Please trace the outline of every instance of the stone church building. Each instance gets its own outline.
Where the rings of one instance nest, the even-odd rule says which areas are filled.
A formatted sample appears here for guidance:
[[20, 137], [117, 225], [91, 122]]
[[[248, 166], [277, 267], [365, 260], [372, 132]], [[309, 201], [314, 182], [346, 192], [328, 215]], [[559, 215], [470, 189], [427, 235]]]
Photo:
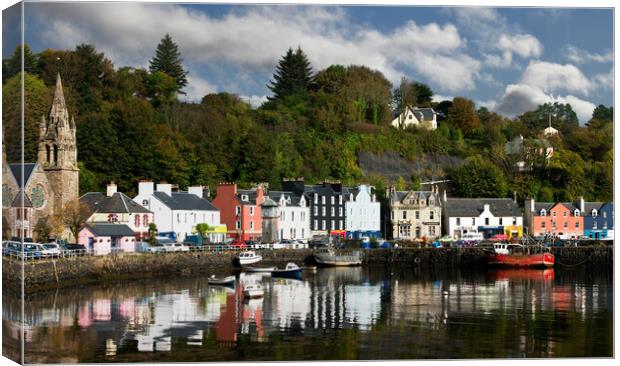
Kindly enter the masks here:
[[2, 223], [3, 227], [2, 234], [4, 238], [17, 237], [36, 238], [35, 227], [39, 220], [48, 218], [53, 215], [61, 213], [62, 208], [66, 203], [78, 199], [79, 181], [79, 172], [77, 164], [76, 128], [74, 119], [70, 118], [65, 102], [60, 75], [58, 73], [55, 87], [53, 101], [49, 115], [47, 119], [43, 115], [39, 127], [39, 140], [37, 161], [23, 164], [16, 163], [8, 164], [4, 147], [2, 161]]

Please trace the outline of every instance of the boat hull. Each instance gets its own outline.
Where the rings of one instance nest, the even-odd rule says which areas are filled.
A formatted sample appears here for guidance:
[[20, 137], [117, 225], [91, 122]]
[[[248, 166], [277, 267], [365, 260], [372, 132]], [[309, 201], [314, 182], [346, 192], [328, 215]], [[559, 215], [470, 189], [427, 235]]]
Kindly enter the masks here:
[[527, 255], [510, 254], [487, 253], [487, 261], [488, 265], [496, 267], [513, 267], [536, 268], [549, 268], [554, 266], [554, 255], [550, 253], [531, 254]]
[[207, 280], [207, 283], [211, 285], [215, 285], [228, 286], [233, 285], [235, 281], [235, 277], [233, 276], [228, 276], [230, 277], [222, 278], [217, 278], [211, 279], [211, 278]]
[[337, 267], [352, 266], [358, 266], [362, 265], [362, 257], [358, 255], [338, 255], [322, 253], [320, 254], [315, 254], [314, 258], [317, 264], [323, 266]]
[[277, 267], [245, 267], [244, 265], [243, 269], [245, 272], [262, 273], [269, 273], [277, 269], [275, 268]]
[[289, 270], [277, 270], [270, 272], [272, 273], [272, 277], [295, 278], [301, 278], [302, 269], [300, 268], [301, 269]]

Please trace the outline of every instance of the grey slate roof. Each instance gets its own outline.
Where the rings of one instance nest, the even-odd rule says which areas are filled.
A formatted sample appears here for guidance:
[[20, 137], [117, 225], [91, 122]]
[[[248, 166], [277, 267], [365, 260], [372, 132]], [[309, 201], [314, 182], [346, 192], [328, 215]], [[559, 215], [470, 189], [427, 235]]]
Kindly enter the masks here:
[[431, 108], [413, 108], [412, 111], [416, 116], [420, 122], [433, 121], [433, 116], [437, 113]]
[[101, 213], [150, 213], [152, 212], [143, 207], [121, 192], [117, 192], [110, 197], [100, 192], [90, 192], [83, 195], [80, 199], [80, 201], [86, 203], [94, 212]]
[[210, 201], [204, 198], [201, 198], [193, 194], [185, 192], [172, 192], [172, 195], [170, 196], [163, 192], [156, 191], [152, 194], [167, 206], [173, 210], [191, 210], [214, 211], [218, 210]]
[[291, 202], [286, 205], [291, 206], [299, 206], [301, 197], [289, 191], [269, 191], [268, 193], [268, 197], [275, 201], [278, 204], [283, 194], [285, 197], [285, 199], [290, 199]]
[[448, 198], [444, 204], [444, 209], [449, 217], [477, 217], [483, 212], [485, 204], [488, 204], [491, 212], [495, 217], [521, 216], [522, 214], [516, 202], [508, 198]]
[[[534, 207], [535, 212], [539, 214], [540, 210], [545, 209], [547, 212], [552, 208], [559, 203], [551, 202], [535, 202]], [[580, 208], [578, 203], [572, 202], [561, 202], [561, 204], [565, 205], [571, 211], [573, 211]]]
[[[34, 206], [33, 205], [27, 194], [25, 194], [23, 189], [20, 189], [18, 193], [15, 197], [12, 203], [11, 207], [26, 207], [32, 208]], [[22, 196], [23, 198], [23, 206], [22, 205]]]
[[[256, 203], [257, 191], [255, 190], [244, 190], [240, 189], [237, 191], [237, 195], [240, 201], [246, 204], [254, 204]], [[242, 196], [247, 194], [248, 198], [247, 200], [242, 200]]]
[[279, 205], [272, 199], [268, 196], [268, 198], [267, 196], [261, 205], [261, 206], [266, 207], [278, 207]]
[[[406, 197], [409, 192], [410, 191], [395, 191], [390, 198], [392, 200], [400, 202]], [[428, 199], [431, 195], [435, 195], [435, 198], [439, 204], [439, 196], [431, 191], [414, 191], [418, 196], [421, 199]]]
[[128, 226], [124, 224], [115, 224], [103, 223], [101, 224], [86, 224], [85, 227], [89, 228], [89, 230], [98, 236], [120, 237], [121, 236], [135, 236], [135, 232]]
[[[21, 178], [22, 164], [19, 163], [9, 164], [10, 170], [14, 177], [17, 183], [18, 187], [23, 188], [24, 186], [23, 181], [22, 183]], [[26, 183], [27, 183], [34, 170], [36, 163], [23, 163], [24, 173], [24, 179]]]

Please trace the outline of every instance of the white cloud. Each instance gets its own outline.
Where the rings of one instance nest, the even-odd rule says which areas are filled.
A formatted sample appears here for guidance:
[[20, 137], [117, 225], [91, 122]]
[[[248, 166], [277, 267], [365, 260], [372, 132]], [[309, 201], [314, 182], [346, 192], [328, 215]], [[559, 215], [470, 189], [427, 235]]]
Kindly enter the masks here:
[[290, 47], [302, 46], [316, 70], [334, 64], [362, 64], [382, 71], [393, 83], [411, 72], [426, 78], [438, 89], [452, 91], [473, 90], [481, 63], [466, 54], [466, 48], [457, 28], [451, 24], [440, 25], [436, 23], [420, 24], [410, 21], [390, 32], [383, 32], [351, 23], [345, 9], [329, 6], [244, 6], [219, 17], [211, 17], [207, 13], [175, 5], [139, 3], [83, 3], [79, 4], [47, 3], [32, 3], [29, 7], [41, 26], [40, 33], [52, 47], [72, 48], [79, 42], [92, 43], [118, 63], [124, 65], [144, 64], [152, 55], [156, 46], [163, 35], [168, 32], [178, 44], [184, 58], [194, 65], [207, 64], [215, 62], [234, 64], [257, 71], [267, 72], [273, 69], [281, 55]]
[[194, 74], [190, 73], [187, 77], [188, 83], [187, 87], [185, 88], [186, 96], [180, 96], [180, 99], [191, 102], [196, 102], [201, 101], [204, 96], [210, 93], [216, 92], [216, 87], [208, 81], [203, 79], [199, 77]]
[[452, 96], [448, 96], [436, 94], [435, 93], [432, 97], [432, 101], [438, 103], [444, 101], [452, 101], [454, 97]]
[[550, 94], [545, 93], [540, 87], [532, 85], [522, 84], [511, 84], [506, 87], [504, 94], [495, 107], [495, 111], [506, 115], [512, 117], [519, 115], [531, 110], [535, 110], [540, 104], [557, 102], [564, 104], [568, 103], [576, 113], [579, 121], [583, 124], [589, 120], [595, 107], [593, 103], [571, 95], [556, 97]]
[[522, 58], [537, 57], [541, 55], [543, 50], [543, 47], [536, 37], [529, 34], [503, 35], [499, 37], [499, 46], [501, 50], [514, 52]]
[[571, 92], [575, 92], [586, 95], [592, 90], [594, 86], [578, 68], [570, 64], [565, 65], [554, 63], [539, 61], [531, 61], [524, 72], [521, 79], [521, 83], [537, 87], [548, 93], [562, 90]]
[[608, 63], [613, 62], [614, 56], [611, 50], [609, 50], [604, 53], [591, 53], [587, 51], [572, 45], [568, 45], [564, 50], [564, 55], [568, 60], [577, 64], [582, 64], [590, 62], [601, 63]]
[[614, 78], [613, 71], [613, 67], [612, 67], [609, 72], [595, 75], [593, 79], [599, 89], [606, 90], [613, 90], [613, 84]]

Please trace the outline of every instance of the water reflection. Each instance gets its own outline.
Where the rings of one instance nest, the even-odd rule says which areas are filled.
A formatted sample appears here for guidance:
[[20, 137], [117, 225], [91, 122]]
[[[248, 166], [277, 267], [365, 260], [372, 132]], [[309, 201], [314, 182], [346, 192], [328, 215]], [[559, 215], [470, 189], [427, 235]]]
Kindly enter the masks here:
[[[26, 303], [25, 324], [26, 362], [124, 362], [153, 360], [149, 354], [164, 354], [155, 360], [198, 361], [259, 359], [426, 358], [585, 356], [611, 355], [611, 321], [613, 312], [611, 279], [606, 275], [557, 273], [552, 270], [498, 270], [486, 272], [424, 273], [407, 268], [387, 271], [383, 268], [324, 268], [299, 280], [275, 278], [261, 274], [239, 274], [235, 287], [209, 286], [205, 278], [182, 278], [171, 280], [120, 283], [116, 285], [63, 290], [31, 297]], [[3, 306], [3, 328], [9, 349], [19, 339], [19, 300], [5, 295]], [[265, 290], [264, 298], [244, 299], [243, 287], [261, 283]], [[596, 334], [596, 340], [586, 338]]]

